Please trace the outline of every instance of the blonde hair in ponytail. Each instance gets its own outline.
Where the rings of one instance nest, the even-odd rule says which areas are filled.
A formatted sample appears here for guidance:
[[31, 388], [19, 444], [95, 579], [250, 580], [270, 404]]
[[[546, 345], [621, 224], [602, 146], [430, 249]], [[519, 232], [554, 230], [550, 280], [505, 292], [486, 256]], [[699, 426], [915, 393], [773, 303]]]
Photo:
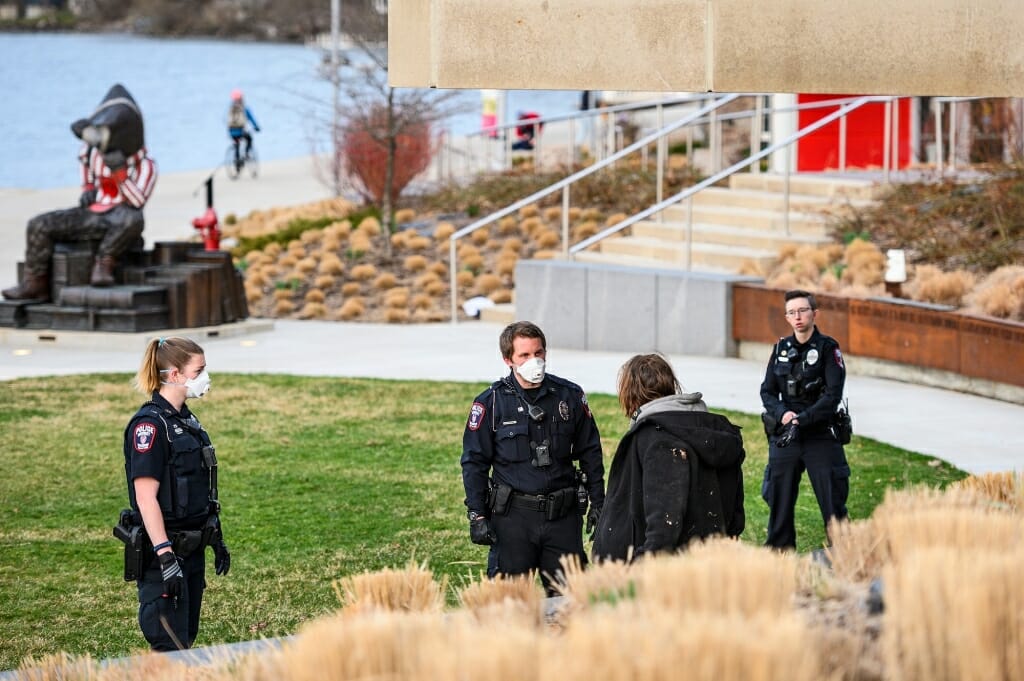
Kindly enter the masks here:
[[182, 369], [193, 356], [205, 354], [201, 346], [189, 339], [177, 337], [154, 338], [147, 344], [140, 367], [133, 382], [134, 388], [147, 395], [160, 389], [161, 384], [160, 371], [173, 368]]

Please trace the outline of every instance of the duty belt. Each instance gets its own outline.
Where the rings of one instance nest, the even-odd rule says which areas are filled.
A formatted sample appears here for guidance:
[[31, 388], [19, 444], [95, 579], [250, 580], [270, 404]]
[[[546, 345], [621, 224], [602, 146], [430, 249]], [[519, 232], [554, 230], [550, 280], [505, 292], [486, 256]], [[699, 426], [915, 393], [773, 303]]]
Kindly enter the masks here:
[[523, 508], [536, 511], [545, 511], [552, 502], [552, 495], [533, 495], [516, 492], [513, 492], [511, 496], [511, 505], [514, 507]]
[[547, 494], [535, 495], [513, 492], [510, 499], [510, 506], [544, 513], [547, 520], [556, 520], [569, 515], [577, 510], [577, 500], [575, 488], [566, 488]]

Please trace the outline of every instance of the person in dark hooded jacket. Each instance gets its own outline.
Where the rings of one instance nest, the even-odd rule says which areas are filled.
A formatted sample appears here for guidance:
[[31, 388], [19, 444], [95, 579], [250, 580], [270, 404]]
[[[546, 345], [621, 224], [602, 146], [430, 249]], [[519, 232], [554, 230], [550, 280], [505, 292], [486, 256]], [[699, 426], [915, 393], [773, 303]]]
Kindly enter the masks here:
[[740, 429], [722, 415], [709, 413], [700, 393], [685, 393], [667, 360], [658, 353], [632, 356], [621, 368], [618, 380], [619, 403], [632, 421], [612, 460], [604, 506], [598, 523], [592, 551], [595, 560], [635, 560], [644, 555], [684, 549], [693, 538], [702, 539], [714, 535], [739, 536], [744, 528], [742, 466], [745, 456]]

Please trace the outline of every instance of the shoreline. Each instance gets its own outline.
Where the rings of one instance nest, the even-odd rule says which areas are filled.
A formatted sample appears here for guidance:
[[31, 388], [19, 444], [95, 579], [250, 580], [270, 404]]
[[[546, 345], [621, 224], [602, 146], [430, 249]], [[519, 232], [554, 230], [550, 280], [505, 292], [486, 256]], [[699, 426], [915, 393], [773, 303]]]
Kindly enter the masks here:
[[[261, 162], [258, 178], [242, 177], [236, 180], [229, 180], [221, 167], [214, 171], [213, 205], [221, 222], [230, 214], [242, 217], [253, 211], [300, 204], [331, 198], [333, 192], [317, 178], [316, 156], [304, 156], [290, 159]], [[157, 241], [186, 240], [197, 234], [190, 221], [206, 211], [205, 181], [211, 174], [208, 169], [159, 174], [154, 192], [144, 210], [146, 226], [143, 235], [148, 249]], [[0, 188], [0, 236], [6, 245], [0, 254], [0, 288], [16, 283], [17, 262], [24, 259], [26, 225], [31, 218], [43, 212], [76, 206], [80, 190], [78, 186], [50, 189]]]

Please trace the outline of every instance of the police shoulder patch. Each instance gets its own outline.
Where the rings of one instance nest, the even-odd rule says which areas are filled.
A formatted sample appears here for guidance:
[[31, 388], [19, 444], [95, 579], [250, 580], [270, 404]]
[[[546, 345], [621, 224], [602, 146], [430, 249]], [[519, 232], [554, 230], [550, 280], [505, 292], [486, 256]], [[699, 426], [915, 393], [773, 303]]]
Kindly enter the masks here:
[[588, 404], [587, 399], [585, 392], [581, 391], [580, 393], [580, 397], [583, 408], [588, 418], [593, 418]]
[[156, 431], [156, 424], [146, 421], [144, 421], [137, 424], [133, 432], [132, 438], [134, 451], [138, 453], [146, 453], [151, 450], [155, 439]]
[[470, 430], [475, 431], [479, 429], [482, 423], [485, 412], [486, 411], [484, 405], [475, 401], [471, 407], [467, 426]]
[[845, 369], [842, 355], [840, 350], [837, 346], [834, 351], [834, 354], [836, 362], [839, 367]]

